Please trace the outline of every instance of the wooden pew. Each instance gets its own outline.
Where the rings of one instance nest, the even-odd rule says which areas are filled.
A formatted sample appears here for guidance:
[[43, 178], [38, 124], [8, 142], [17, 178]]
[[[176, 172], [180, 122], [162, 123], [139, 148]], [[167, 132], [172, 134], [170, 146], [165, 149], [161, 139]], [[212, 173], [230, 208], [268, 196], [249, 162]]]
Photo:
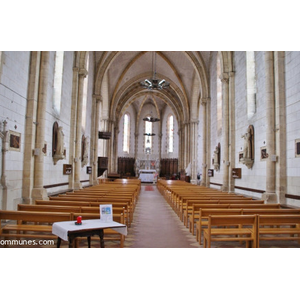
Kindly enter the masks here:
[[[36, 202], [35, 206], [43, 206], [64, 207], [74, 207], [74, 211], [72, 208], [71, 210], [72, 212], [76, 212], [76, 207], [78, 207], [81, 213], [82, 212], [90, 212], [94, 211], [95, 212], [100, 210], [99, 205], [102, 204], [109, 204], [107, 203], [98, 202], [94, 201], [90, 202], [84, 201], [66, 201], [46, 200], [36, 200]], [[129, 227], [130, 227], [132, 220], [132, 216], [133, 212], [131, 212], [131, 209], [127, 202], [123, 202], [119, 203], [115, 202], [111, 205], [113, 205], [113, 212], [118, 212], [122, 211], [124, 216], [125, 222], [125, 224]], [[40, 208], [32, 208], [32, 210], [43, 210], [43, 208], [39, 209]], [[66, 211], [68, 211], [68, 208], [66, 208]]]
[[[200, 245], [202, 243], [201, 238], [203, 230], [203, 226], [208, 226], [208, 219], [209, 215], [230, 215], [233, 209], [229, 208], [225, 209], [211, 208], [213, 209], [200, 208], [199, 211], [199, 219], [196, 223], [196, 238]], [[300, 209], [273, 209], [271, 208], [267, 209], [263, 209], [259, 208], [257, 209], [239, 208], [240, 214], [247, 215], [300, 215]]]
[[[208, 227], [203, 230], [204, 242], [204, 247], [211, 248], [211, 241], [240, 241], [238, 242], [246, 241], [246, 247], [253, 246], [251, 247], [256, 248], [257, 236], [257, 215], [209, 215], [208, 220]], [[223, 228], [218, 228], [221, 226], [226, 226]], [[234, 228], [230, 227], [234, 225]]]
[[3, 221], [3, 220], [16, 221], [13, 223], [8, 221], [0, 230], [0, 238], [23, 238], [50, 239], [54, 239], [55, 237], [52, 233], [52, 223], [62, 221], [69, 221], [73, 219], [72, 213], [62, 212], [47, 212], [25, 211], [12, 211], [6, 210], [6, 211], [0, 210], [0, 220]]
[[257, 241], [257, 247], [259, 247], [259, 242], [263, 240], [268, 240], [266, 241], [275, 240], [281, 240], [285, 241], [296, 240], [300, 243], [300, 214], [293, 215], [295, 214], [285, 215], [259, 215], [258, 218]]
[[[227, 198], [219, 198], [218, 203], [221, 204], [247, 204], [251, 205], [258, 204], [264, 204], [264, 201], [262, 200], [257, 200], [239, 199], [240, 198], [235, 199], [234, 197], [230, 198], [225, 197]], [[184, 210], [180, 213], [184, 216], [181, 218], [184, 218], [184, 224], [187, 228], [188, 226], [188, 219], [189, 215], [191, 215], [193, 208], [193, 204], [201, 203], [203, 201], [195, 200], [189, 200], [187, 201], [187, 205]]]
[[216, 209], [221, 208], [226, 208], [235, 209], [233, 208], [242, 209], [272, 209], [280, 209], [280, 204], [258, 204], [254, 201], [253, 200], [253, 204], [246, 204], [242, 203], [234, 204], [227, 203], [225, 204], [215, 204], [210, 206], [210, 207], [206, 206], [206, 207], [202, 205], [204, 204], [193, 203], [192, 206], [192, 210], [190, 215], [189, 216], [189, 220], [185, 226], [189, 227], [189, 231], [194, 235], [194, 230], [196, 223], [199, 219], [199, 209], [202, 208], [212, 208]]

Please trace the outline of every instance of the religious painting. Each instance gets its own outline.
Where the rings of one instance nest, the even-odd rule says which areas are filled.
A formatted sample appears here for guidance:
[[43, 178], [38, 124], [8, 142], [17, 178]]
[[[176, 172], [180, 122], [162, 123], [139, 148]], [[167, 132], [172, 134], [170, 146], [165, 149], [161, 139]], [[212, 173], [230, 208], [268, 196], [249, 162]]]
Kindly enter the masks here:
[[267, 148], [265, 147], [261, 147], [261, 160], [266, 160], [268, 157], [269, 156], [267, 152]]
[[244, 152], [242, 151], [240, 152], [239, 153], [239, 162], [242, 163], [243, 155]]
[[12, 131], [9, 131], [9, 150], [18, 151], [20, 151], [21, 143], [21, 133], [16, 132]]
[[295, 142], [295, 157], [300, 157], [300, 139], [296, 139]]

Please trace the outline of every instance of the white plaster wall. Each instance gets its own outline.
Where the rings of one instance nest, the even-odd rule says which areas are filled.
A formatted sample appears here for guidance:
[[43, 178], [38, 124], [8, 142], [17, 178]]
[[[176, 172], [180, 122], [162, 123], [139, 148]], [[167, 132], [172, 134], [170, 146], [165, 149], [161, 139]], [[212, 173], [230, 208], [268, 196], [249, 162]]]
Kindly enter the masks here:
[[[256, 66], [257, 91], [256, 100], [256, 112], [251, 119], [248, 119], [247, 110], [247, 95], [246, 72], [246, 51], [234, 52], [235, 72], [235, 114], [236, 124], [235, 139], [236, 143], [235, 152], [235, 166], [242, 169], [242, 179], [235, 179], [235, 185], [247, 188], [262, 190], [266, 190], [266, 161], [262, 161], [260, 158], [260, 148], [266, 146], [266, 124], [265, 101], [265, 82], [264, 67], [263, 52], [255, 52]], [[246, 165], [239, 162], [239, 152], [243, 151], [244, 140], [241, 136], [245, 133], [250, 124], [254, 126], [254, 142], [255, 150], [253, 167], [249, 170]], [[262, 193], [254, 193], [236, 189], [236, 191], [251, 196], [260, 198]]]
[[[293, 52], [286, 52], [285, 69], [286, 67], [286, 92], [287, 134], [286, 136], [287, 140], [287, 194], [300, 195], [300, 158], [295, 156], [295, 140], [300, 138], [300, 68], [300, 52], [291, 51]], [[294, 201], [289, 199], [288, 202], [300, 206], [299, 200]]]
[[0, 122], [7, 121], [7, 129], [21, 134], [21, 142], [20, 151], [9, 150], [6, 155], [6, 170], [8, 193], [7, 209], [15, 209], [18, 203], [22, 203], [22, 178], [23, 162], [25, 133], [25, 120], [27, 100], [27, 94], [29, 70], [30, 54], [29, 52], [12, 51], [8, 52], [4, 51], [1, 58], [2, 62], [0, 84]]
[[[72, 94], [73, 52], [65, 52], [64, 55], [63, 76], [61, 100], [61, 110], [59, 115], [53, 110], [53, 88], [55, 64], [55, 51], [50, 52], [50, 53], [50, 64], [48, 76], [46, 119], [45, 130], [45, 141], [47, 144], [47, 154], [44, 158], [44, 185], [49, 185], [59, 183], [67, 183], [69, 179], [67, 175], [63, 175], [63, 164], [69, 164], [69, 152], [70, 126], [71, 114]], [[58, 125], [63, 127], [64, 139], [64, 146], [66, 149], [66, 158], [62, 160], [57, 161], [56, 165], [54, 165], [52, 155], [52, 133], [53, 125], [55, 121], [59, 124]], [[54, 192], [58, 190], [67, 189], [68, 185], [65, 186], [46, 190], [48, 192]]]

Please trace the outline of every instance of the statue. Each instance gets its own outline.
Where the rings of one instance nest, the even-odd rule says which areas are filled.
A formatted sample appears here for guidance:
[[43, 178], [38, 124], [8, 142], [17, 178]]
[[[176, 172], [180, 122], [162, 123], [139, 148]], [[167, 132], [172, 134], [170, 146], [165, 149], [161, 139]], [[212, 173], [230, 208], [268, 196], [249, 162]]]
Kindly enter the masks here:
[[139, 173], [140, 166], [140, 162], [139, 158], [136, 158], [135, 165], [135, 176], [138, 177]]
[[252, 125], [251, 124], [248, 128], [246, 133], [241, 136], [244, 139], [243, 156], [241, 159], [241, 162], [246, 165], [249, 169], [252, 168], [254, 162], [254, 158], [253, 154], [254, 150], [253, 143], [254, 145], [254, 129]]
[[188, 166], [185, 171], [187, 176], [190, 176], [191, 172], [191, 163], [189, 163]]
[[88, 154], [89, 142], [88, 137], [85, 137], [83, 141], [83, 150], [82, 163], [82, 167], [88, 164]]
[[214, 159], [213, 163], [214, 167], [214, 169], [218, 171], [220, 168], [220, 147], [219, 145], [215, 147], [214, 156], [213, 154]]
[[55, 152], [53, 156], [54, 162], [55, 166], [57, 162], [57, 161], [65, 158], [64, 151], [64, 134], [62, 130], [62, 126], [59, 126], [56, 133], [56, 143]]
[[251, 131], [250, 127], [249, 127], [244, 135], [242, 135], [242, 138], [244, 138], [244, 143], [243, 154], [243, 158], [247, 159], [251, 159], [252, 158], [251, 155], [251, 140], [252, 134], [251, 136]]

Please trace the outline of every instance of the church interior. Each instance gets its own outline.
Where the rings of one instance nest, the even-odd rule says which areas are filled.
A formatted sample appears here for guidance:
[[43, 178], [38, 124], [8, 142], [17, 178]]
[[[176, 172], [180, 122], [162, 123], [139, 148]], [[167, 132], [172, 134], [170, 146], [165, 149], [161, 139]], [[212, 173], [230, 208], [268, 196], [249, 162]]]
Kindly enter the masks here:
[[47, 200], [51, 197], [118, 179], [140, 179], [142, 183], [157, 183], [161, 180], [180, 180], [196, 186], [207, 187], [229, 194], [239, 194], [261, 200], [268, 204], [277, 203], [286, 208], [299, 208], [300, 192], [300, 126], [298, 120], [300, 109], [299, 95], [300, 77], [299, 70], [300, 52], [259, 51], [75, 51], [1, 51], [1, 179], [0, 202], [2, 210], [17, 210], [19, 204], [34, 204], [36, 200]]
[[[81, 5], [54, 1], [45, 8], [25, 10], [25, 3], [19, 3], [18, 26], [13, 28], [15, 1], [3, 5], [0, 57], [0, 244], [2, 295], [34, 299], [53, 297], [50, 288], [59, 290], [60, 297], [119, 297], [132, 299], [166, 297], [193, 297], [202, 296], [233, 299], [254, 297], [254, 292], [275, 300], [297, 295], [298, 282], [294, 272], [299, 265], [298, 258], [300, 215], [300, 52], [288, 43], [298, 35], [291, 30], [297, 27], [297, 10], [292, 11], [289, 5], [272, 4], [272, 10], [261, 1], [255, 1], [239, 10], [240, 3], [214, 1], [195, 7], [192, 2], [153, 5], [150, 12], [149, 3], [135, 4], [135, 13], [127, 11], [133, 1], [103, 3], [98, 10], [90, 0]], [[106, 214], [114, 220], [100, 228], [86, 228], [86, 221], [96, 222]], [[73, 233], [64, 229], [64, 223], [77, 228]], [[112, 206], [112, 211], [99, 210], [99, 205]], [[145, 22], [154, 23], [151, 34]], [[16, 44], [10, 45], [12, 38]]]

